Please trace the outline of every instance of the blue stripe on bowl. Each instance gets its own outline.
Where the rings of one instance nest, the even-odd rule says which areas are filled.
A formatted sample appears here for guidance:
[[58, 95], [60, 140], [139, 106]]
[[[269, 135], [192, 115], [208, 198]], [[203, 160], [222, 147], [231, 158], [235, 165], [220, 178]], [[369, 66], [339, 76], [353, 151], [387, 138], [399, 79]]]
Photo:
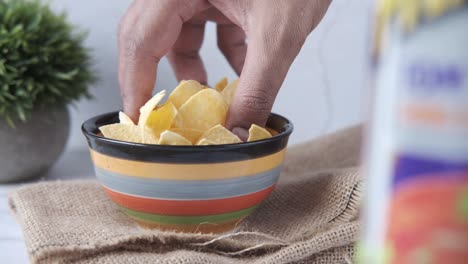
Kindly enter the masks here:
[[122, 193], [137, 196], [148, 198], [182, 200], [202, 200], [226, 198], [244, 195], [262, 190], [275, 184], [280, 174], [281, 166], [275, 167], [275, 169], [257, 174], [233, 178], [219, 180], [192, 180], [188, 181], [180, 180], [174, 180], [152, 179], [123, 175], [95, 167], [96, 176], [104, 186]]

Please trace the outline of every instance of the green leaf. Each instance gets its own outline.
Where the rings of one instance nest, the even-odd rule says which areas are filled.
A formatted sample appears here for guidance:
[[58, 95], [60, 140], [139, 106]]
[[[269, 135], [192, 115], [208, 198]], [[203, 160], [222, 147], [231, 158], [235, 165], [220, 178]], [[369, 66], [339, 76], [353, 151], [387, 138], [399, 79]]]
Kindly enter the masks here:
[[0, 60], [0, 76], [2, 76], [6, 74], [6, 70], [5, 66], [4, 62], [5, 64], [5, 60]]
[[11, 94], [9, 93], [5, 93], [3, 96], [6, 98], [12, 100], [10, 101], [15, 101], [17, 98]]
[[16, 92], [16, 96], [21, 97], [28, 97], [29, 94], [24, 90], [17, 90]]
[[13, 95], [9, 93], [7, 93], [3, 95], [4, 97], [11, 100], [11, 101], [15, 101], [16, 100], [16, 96]]
[[51, 85], [51, 86], [48, 87], [50, 91], [56, 94], [57, 95], [62, 95], [62, 94], [56, 87]]
[[75, 69], [69, 72], [63, 73], [58, 72], [56, 74], [55, 72], [55, 77], [56, 77], [63, 80], [70, 80], [75, 76], [78, 74], [79, 70], [80, 69]]
[[31, 58], [23, 61], [21, 61], [15, 66], [18, 67], [26, 65], [35, 64], [39, 62], [39, 58], [35, 57]]
[[14, 9], [7, 9], [7, 11], [4, 17], [4, 20], [2, 21], [6, 22], [10, 20], [12, 15], [13, 15], [13, 13]]
[[24, 28], [22, 24], [18, 24], [20, 25], [17, 25], [12, 29], [11, 34], [16, 34], [24, 30], [22, 29]]
[[12, 128], [15, 129], [16, 127], [13, 121], [14, 120], [12, 120], [10, 115], [6, 115], [6, 118], [5, 116], [8, 125]]
[[17, 105], [16, 108], [17, 113], [19, 118], [20, 118], [21, 121], [25, 122], [26, 120], [26, 115], [24, 109], [19, 105]]
[[5, 65], [6, 69], [11, 72], [14, 73], [18, 72], [16, 71], [18, 70], [14, 67], [10, 65]]
[[26, 85], [27, 89], [28, 92], [32, 92], [34, 88], [33, 82], [29, 80]]
[[31, 23], [27, 28], [28, 32], [30, 30], [33, 30], [37, 28], [42, 20], [42, 13], [37, 13], [34, 18], [32, 22]]

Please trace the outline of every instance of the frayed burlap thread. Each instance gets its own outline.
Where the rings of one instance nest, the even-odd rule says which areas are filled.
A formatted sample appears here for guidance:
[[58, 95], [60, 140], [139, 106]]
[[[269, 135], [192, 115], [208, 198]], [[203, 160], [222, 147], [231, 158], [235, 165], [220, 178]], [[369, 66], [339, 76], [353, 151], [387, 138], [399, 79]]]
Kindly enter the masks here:
[[240, 223], [236, 230], [222, 235], [176, 233], [142, 229], [123, 214], [106, 196], [96, 181], [66, 181], [37, 183], [23, 187], [12, 193], [9, 200], [10, 206], [22, 228], [30, 259], [34, 263], [255, 263], [315, 263], [320, 264], [352, 262], [354, 245], [358, 238], [360, 225], [358, 219], [362, 193], [362, 181], [358, 167], [361, 127], [353, 127], [289, 149], [283, 173], [276, 189], [266, 201], [249, 217]]

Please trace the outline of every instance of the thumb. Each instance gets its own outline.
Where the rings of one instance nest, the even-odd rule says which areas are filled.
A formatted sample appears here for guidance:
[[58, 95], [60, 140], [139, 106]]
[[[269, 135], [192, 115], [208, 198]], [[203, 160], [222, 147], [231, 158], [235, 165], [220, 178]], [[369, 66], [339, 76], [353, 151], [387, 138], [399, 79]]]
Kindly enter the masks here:
[[248, 138], [248, 130], [252, 124], [256, 124], [260, 126], [264, 127], [267, 121], [276, 97], [288, 71], [292, 62], [297, 55], [304, 42], [302, 39], [286, 38], [283, 36], [276, 41], [270, 34], [267, 39], [263, 37], [259, 38], [255, 38], [249, 43], [244, 66], [240, 78], [237, 90], [232, 99], [227, 118], [226, 124], [227, 128], [244, 140]]

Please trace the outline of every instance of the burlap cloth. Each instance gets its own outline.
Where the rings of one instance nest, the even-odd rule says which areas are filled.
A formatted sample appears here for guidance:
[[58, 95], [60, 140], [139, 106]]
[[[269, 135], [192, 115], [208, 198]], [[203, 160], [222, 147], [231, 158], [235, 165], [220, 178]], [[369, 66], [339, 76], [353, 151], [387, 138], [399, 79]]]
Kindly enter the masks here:
[[9, 200], [10, 206], [22, 228], [30, 259], [34, 263], [351, 263], [353, 256], [353, 248], [359, 234], [358, 210], [360, 204], [362, 183], [357, 169], [361, 139], [361, 127], [354, 127], [289, 149], [284, 171], [276, 189], [254, 214], [240, 224], [238, 230], [222, 235], [186, 234], [142, 229], [121, 213], [117, 207], [108, 199], [95, 181], [78, 181], [46, 182], [26, 186], [12, 193]]

